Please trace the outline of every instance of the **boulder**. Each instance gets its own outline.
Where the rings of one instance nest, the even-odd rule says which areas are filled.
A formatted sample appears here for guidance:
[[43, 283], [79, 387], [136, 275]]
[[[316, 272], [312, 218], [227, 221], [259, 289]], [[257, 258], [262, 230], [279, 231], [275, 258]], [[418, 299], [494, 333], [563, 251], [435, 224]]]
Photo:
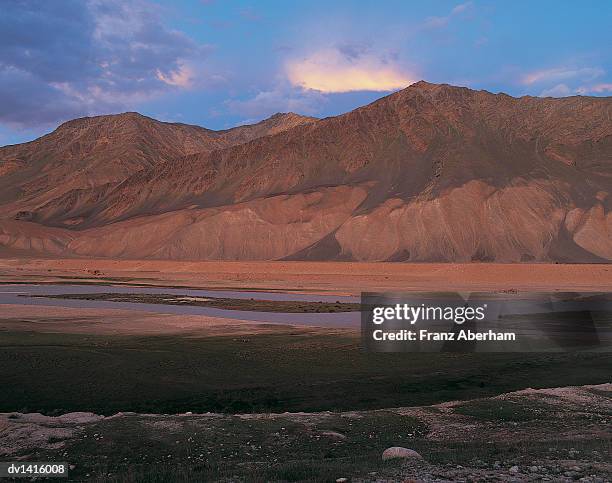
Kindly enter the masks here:
[[406, 448], [402, 447], [392, 447], [385, 449], [382, 455], [382, 459], [386, 460], [398, 458], [407, 459], [422, 459], [422, 456], [417, 452], [411, 449]]

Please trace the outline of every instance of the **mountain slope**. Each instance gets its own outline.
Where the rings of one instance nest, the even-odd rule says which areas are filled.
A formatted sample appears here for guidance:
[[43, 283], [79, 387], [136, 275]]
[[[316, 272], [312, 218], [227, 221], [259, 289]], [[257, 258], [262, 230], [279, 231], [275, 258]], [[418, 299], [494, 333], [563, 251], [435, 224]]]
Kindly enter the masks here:
[[45, 220], [50, 217], [44, 212], [51, 208], [54, 213], [62, 213], [74, 205], [99, 202], [104, 194], [131, 175], [141, 171], [189, 154], [210, 152], [283, 130], [302, 123], [311, 123], [314, 119], [293, 114], [278, 114], [257, 124], [237, 127], [226, 131], [214, 131], [191, 125], [161, 122], [136, 113], [120, 114], [77, 119], [63, 124], [53, 132], [30, 143], [0, 148], [0, 175], [1, 201], [8, 202], [3, 212], [15, 214], [21, 212], [19, 218]]
[[33, 218], [53, 226], [74, 224], [80, 231], [67, 231], [64, 253], [86, 256], [141, 257], [189, 259], [327, 259], [438, 261], [612, 261], [612, 98], [577, 97], [560, 99], [523, 97], [518, 99], [502, 94], [421, 82], [346, 114], [313, 122], [301, 118], [287, 120], [285, 129], [276, 129], [274, 117], [253, 130], [267, 133], [252, 140], [238, 130], [226, 135], [228, 145], [178, 156], [146, 166], [112, 186], [83, 190], [85, 201], [64, 200], [54, 207], [41, 206]]
[[202, 207], [223, 203], [233, 203], [271, 194], [298, 191], [324, 185], [374, 181], [376, 186], [369, 195], [369, 207], [391, 196], [407, 200], [417, 196], [434, 196], [474, 179], [480, 179], [495, 186], [502, 186], [520, 177], [546, 179], [551, 177], [571, 183], [573, 194], [578, 200], [592, 197], [592, 191], [610, 184], [612, 143], [608, 99], [582, 98], [555, 99], [513, 98], [465, 89], [419, 83], [400, 92], [344, 115], [288, 130], [270, 138], [259, 139], [229, 149], [190, 155], [139, 173], [110, 194], [105, 206], [104, 222], [140, 212], [161, 212], [196, 204]]

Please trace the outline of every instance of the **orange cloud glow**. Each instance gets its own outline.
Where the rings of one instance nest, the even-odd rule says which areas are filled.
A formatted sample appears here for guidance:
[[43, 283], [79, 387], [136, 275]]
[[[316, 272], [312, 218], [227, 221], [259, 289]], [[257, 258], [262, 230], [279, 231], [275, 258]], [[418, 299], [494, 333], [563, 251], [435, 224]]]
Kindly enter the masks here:
[[391, 91], [405, 87], [415, 82], [413, 78], [402, 71], [398, 66], [382, 61], [371, 55], [365, 55], [354, 58], [344, 56], [336, 50], [331, 49], [318, 52], [305, 58], [288, 62], [286, 66], [286, 72], [289, 80], [293, 85], [326, 93], [336, 93], [356, 91]]

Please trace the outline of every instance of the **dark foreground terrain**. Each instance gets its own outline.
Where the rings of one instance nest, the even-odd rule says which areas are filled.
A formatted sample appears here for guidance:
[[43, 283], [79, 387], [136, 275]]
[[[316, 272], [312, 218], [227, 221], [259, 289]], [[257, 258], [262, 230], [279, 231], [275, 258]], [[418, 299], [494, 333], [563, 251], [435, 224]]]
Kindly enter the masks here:
[[[205, 412], [209, 411], [229, 413], [256, 412], [359, 410], [431, 404], [452, 400], [490, 396], [527, 387], [550, 387], [566, 385], [609, 383], [612, 354], [600, 353], [518, 354], [380, 354], [363, 352], [357, 332], [337, 329], [309, 329], [275, 325], [266, 330], [266, 324], [256, 325], [258, 332], [241, 331], [233, 335], [208, 336], [200, 333], [157, 335], [107, 335], [92, 333], [49, 333], [9, 330], [0, 331], [0, 383], [6, 390], [0, 391], [0, 411], [38, 412], [55, 415], [76, 411], [87, 411], [108, 415], [121, 411], [156, 413]], [[46, 324], [43, 318], [29, 320], [28, 328]], [[74, 325], [78, 322], [71, 318], [68, 323]]]
[[[68, 461], [72, 466], [70, 480], [102, 482], [299, 481], [472, 481], [610, 481], [611, 406], [610, 383], [612, 355], [604, 353], [522, 354], [377, 354], [362, 352], [357, 331], [269, 324], [200, 315], [175, 315], [131, 310], [0, 304], [0, 422], [0, 461]], [[609, 290], [611, 272], [604, 266], [534, 265], [479, 265], [420, 266], [393, 264], [184, 264], [148, 262], [31, 261], [14, 260], [2, 267], [0, 279], [8, 281], [85, 283], [100, 283], [99, 277], [149, 277], [146, 283], [177, 286], [251, 288], [356, 294], [364, 288], [396, 290], [415, 287], [492, 290]], [[392, 445], [417, 450], [424, 459], [382, 461], [381, 453]], [[506, 394], [529, 387], [537, 389]]]
[[[612, 423], [612, 384], [605, 385], [522, 391], [489, 398], [427, 406], [368, 411], [231, 415], [186, 413], [174, 415], [119, 413], [109, 417], [88, 413], [74, 413], [51, 417], [35, 414], [7, 413], [0, 415], [0, 458], [9, 459], [66, 461], [71, 464], [70, 479], [101, 482], [302, 481], [567, 481], [604, 482], [612, 477], [611, 453]], [[416, 450], [422, 458], [381, 460], [382, 451], [391, 446], [400, 446]]]

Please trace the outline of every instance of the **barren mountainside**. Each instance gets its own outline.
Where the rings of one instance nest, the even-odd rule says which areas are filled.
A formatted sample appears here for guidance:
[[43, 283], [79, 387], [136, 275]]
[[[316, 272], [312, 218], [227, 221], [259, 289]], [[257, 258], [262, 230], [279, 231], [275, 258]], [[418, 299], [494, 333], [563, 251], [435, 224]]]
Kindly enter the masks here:
[[314, 259], [425, 261], [553, 261], [600, 262], [612, 260], [612, 99], [588, 97], [550, 98], [518, 97], [421, 82], [344, 115], [319, 120], [283, 113], [256, 124], [219, 132], [181, 124], [162, 123], [135, 113], [74, 120], [32, 143], [0, 148], [0, 244], [6, 252], [25, 251], [65, 256], [192, 259]]
[[92, 202], [97, 202], [99, 197], [136, 173], [189, 154], [209, 152], [310, 122], [314, 119], [289, 113], [275, 115], [257, 124], [241, 126], [224, 131], [214, 131], [186, 124], [161, 122], [136, 113], [129, 113], [78, 119], [64, 123], [53, 132], [30, 143], [0, 148], [0, 200], [13, 201], [8, 209], [23, 208], [22, 218], [35, 216], [37, 220], [44, 218], [45, 209], [57, 205], [60, 210], [95, 192]]

